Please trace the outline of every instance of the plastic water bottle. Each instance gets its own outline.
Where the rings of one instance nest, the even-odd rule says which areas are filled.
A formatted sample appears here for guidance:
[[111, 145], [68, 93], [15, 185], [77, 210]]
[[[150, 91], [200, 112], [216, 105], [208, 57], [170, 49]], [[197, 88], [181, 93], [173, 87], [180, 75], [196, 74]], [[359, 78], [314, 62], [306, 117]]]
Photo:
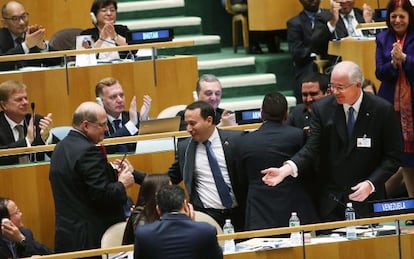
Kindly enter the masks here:
[[[229, 239], [224, 241], [224, 253], [226, 253], [235, 252], [236, 248], [234, 239]], [[234, 228], [232, 224], [230, 219], [226, 219], [225, 223], [223, 227], [223, 233], [226, 234], [230, 234], [234, 233]]]
[[[292, 232], [290, 236], [290, 241], [292, 245], [300, 245], [302, 244], [302, 240], [301, 233], [299, 232]], [[289, 221], [289, 227], [293, 227], [300, 226], [300, 220], [296, 212], [292, 212]]]
[[[350, 201], [347, 205], [345, 212], [345, 218], [347, 221], [351, 220], [355, 220], [355, 211], [353, 207], [351, 202]], [[347, 226], [346, 229], [346, 235], [347, 239], [356, 239], [357, 237], [356, 231], [356, 227], [354, 226]]]

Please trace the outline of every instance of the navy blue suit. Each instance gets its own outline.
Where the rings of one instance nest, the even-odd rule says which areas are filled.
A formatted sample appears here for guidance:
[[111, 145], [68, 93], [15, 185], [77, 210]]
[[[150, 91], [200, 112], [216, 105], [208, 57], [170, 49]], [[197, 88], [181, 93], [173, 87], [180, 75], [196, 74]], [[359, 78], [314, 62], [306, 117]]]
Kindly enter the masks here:
[[[119, 130], [114, 129], [113, 125], [108, 119], [107, 124], [109, 131], [105, 132], [105, 138], [111, 138], [118, 137], [131, 136], [130, 132], [128, 130], [124, 125], [130, 120], [129, 112], [127, 111], [123, 111], [121, 116], [122, 118], [121, 122], [122, 126], [122, 127], [118, 129]], [[136, 148], [136, 143], [127, 143], [129, 144], [112, 145], [108, 145], [107, 148], [107, 153], [110, 154], [118, 152], [124, 153], [126, 151], [131, 152], [135, 152]], [[139, 129], [139, 121], [140, 115], [141, 114], [137, 113], [138, 122], [135, 126]]]
[[143, 225], [136, 229], [135, 235], [134, 256], [135, 259], [174, 259], [178, 258], [183, 259], [218, 259], [223, 258], [222, 251], [217, 241], [217, 231], [213, 226], [205, 222], [196, 222], [191, 220], [187, 215], [179, 213], [164, 214], [160, 220], [149, 224]]

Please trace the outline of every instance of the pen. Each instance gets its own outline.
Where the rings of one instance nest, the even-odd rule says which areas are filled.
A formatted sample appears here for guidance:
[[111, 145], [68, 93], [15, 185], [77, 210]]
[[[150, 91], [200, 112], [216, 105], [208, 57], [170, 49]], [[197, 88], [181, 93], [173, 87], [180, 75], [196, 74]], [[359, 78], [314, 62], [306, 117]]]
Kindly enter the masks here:
[[123, 157], [118, 167], [119, 168], [121, 168], [124, 161], [126, 157], [127, 153], [124, 153]]

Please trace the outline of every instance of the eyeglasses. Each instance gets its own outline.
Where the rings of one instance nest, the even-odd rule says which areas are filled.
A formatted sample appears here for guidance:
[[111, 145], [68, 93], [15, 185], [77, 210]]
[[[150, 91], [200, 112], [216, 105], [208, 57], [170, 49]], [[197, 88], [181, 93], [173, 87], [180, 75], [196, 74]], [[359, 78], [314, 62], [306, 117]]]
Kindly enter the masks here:
[[355, 83], [351, 83], [351, 84], [344, 86], [338, 85], [332, 84], [334, 83], [329, 83], [328, 86], [331, 90], [332, 91], [336, 90], [335, 89], [340, 92], [344, 92], [345, 90], [351, 86], [356, 85]]
[[14, 212], [9, 214], [10, 218], [11, 217], [15, 215], [21, 215], [22, 213], [20, 209], [18, 209]]
[[24, 20], [22, 21], [26, 22], [28, 21], [29, 13], [26, 12], [21, 15], [19, 16], [6, 17], [3, 17], [3, 19], [10, 20], [15, 23], [19, 22], [20, 20]]
[[87, 121], [87, 122], [99, 127], [104, 128], [108, 127], [107, 126], [107, 122], [106, 121], [101, 123], [97, 122], [93, 122]]

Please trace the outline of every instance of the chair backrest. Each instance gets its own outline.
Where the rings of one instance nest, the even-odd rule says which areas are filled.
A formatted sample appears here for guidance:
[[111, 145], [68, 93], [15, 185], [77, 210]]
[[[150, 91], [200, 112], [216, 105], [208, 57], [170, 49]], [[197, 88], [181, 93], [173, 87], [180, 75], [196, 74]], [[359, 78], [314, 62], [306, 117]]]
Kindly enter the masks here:
[[60, 127], [55, 127], [51, 129], [51, 133], [60, 140], [61, 140], [65, 137], [66, 137], [69, 132], [72, 128], [71, 126], [58, 126]]
[[[113, 225], [108, 228], [103, 235], [101, 241], [101, 248], [105, 248], [117, 246], [121, 246], [122, 244], [123, 237], [126, 226], [126, 221], [122, 222], [120, 222]], [[105, 259], [109, 258], [114, 254], [110, 254], [106, 255], [102, 255], [102, 258]]]
[[[223, 234], [223, 231], [221, 226], [209, 215], [203, 212], [199, 211], [194, 211], [195, 213], [195, 221], [206, 222], [210, 224], [216, 228], [217, 232], [217, 234]], [[224, 241], [219, 241], [219, 243], [222, 247], [224, 245]]]
[[78, 28], [67, 28], [61, 30], [57, 32], [50, 38], [49, 45], [55, 50], [71, 50], [76, 49], [76, 36], [79, 36], [83, 30], [84, 29]]
[[175, 117], [178, 112], [185, 109], [186, 107], [186, 105], [175, 105], [168, 107], [163, 110], [159, 113], [157, 117], [158, 119], [163, 118]]

